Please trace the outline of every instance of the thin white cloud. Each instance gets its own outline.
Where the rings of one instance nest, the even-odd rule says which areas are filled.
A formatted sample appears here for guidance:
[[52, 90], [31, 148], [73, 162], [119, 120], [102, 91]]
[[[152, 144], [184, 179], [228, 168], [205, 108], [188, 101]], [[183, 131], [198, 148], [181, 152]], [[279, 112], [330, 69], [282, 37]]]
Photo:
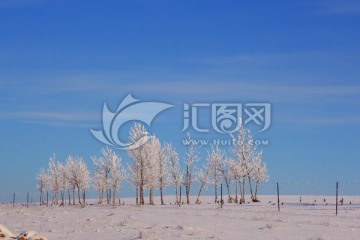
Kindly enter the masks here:
[[356, 125], [360, 125], [360, 116], [351, 116], [337, 117], [331, 116], [333, 117], [321, 118], [279, 118], [278, 117], [277, 122], [281, 122], [297, 124], [306, 125], [320, 125], [324, 126], [339, 125], [352, 125], [350, 126]]
[[317, 14], [330, 15], [356, 15], [360, 14], [360, 2], [357, 0], [328, 0], [324, 1], [320, 1], [320, 2], [315, 1], [314, 4], [318, 5], [318, 9], [320, 9], [316, 11]]
[[0, 115], [0, 119], [9, 119], [30, 120], [39, 120], [44, 121], [48, 120], [63, 121], [81, 122], [86, 121], [95, 121], [99, 119], [99, 116], [95, 114], [91, 113], [71, 113], [51, 112], [21, 111], [19, 112], [1, 112]]
[[[52, 94], [62, 94], [66, 93], [79, 94], [79, 99], [86, 96], [95, 95], [105, 100], [109, 97], [119, 96], [119, 100], [128, 93], [133, 93], [137, 98], [143, 96], [147, 98], [153, 96], [157, 96], [163, 100], [167, 98], [172, 101], [186, 100], [211, 99], [217, 98], [218, 100], [235, 98], [254, 99], [265, 100], [279, 102], [304, 102], [316, 100], [326, 103], [340, 102], [349, 103], [349, 101], [355, 104], [360, 103], [360, 85], [331, 85], [325, 84], [312, 86], [301, 84], [289, 84], [285, 82], [269, 83], [265, 81], [251, 80], [225, 80], [221, 79], [217, 80], [206, 80], [198, 78], [190, 82], [187, 78], [183, 81], [178, 80], [174, 81], [168, 80], [133, 83], [118, 81], [105, 81], [91, 80], [85, 76], [84, 78], [77, 77], [78, 82], [74, 81], [72, 85], [56, 82], [52, 85], [46, 85], [38, 86], [33, 83], [34, 91], [29, 90], [23, 93], [12, 89], [6, 91], [15, 92], [12, 96], [13, 102], [24, 95], [31, 101], [32, 95], [36, 96], [43, 95], [43, 98], [47, 98]], [[52, 117], [68, 117], [61, 115], [57, 116]], [[48, 113], [50, 118], [52, 113]]]

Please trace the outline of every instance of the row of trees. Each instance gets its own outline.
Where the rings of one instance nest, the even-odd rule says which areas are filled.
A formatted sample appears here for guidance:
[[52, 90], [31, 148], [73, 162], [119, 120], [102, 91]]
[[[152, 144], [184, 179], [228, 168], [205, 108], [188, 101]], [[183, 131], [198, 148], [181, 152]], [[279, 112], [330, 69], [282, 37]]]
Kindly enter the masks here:
[[[162, 145], [156, 136], [151, 136], [150, 141], [142, 142], [149, 134], [141, 123], [137, 123], [130, 129], [130, 144], [138, 144], [138, 147], [129, 149], [127, 153], [131, 159], [126, 171], [119, 156], [109, 147], [101, 150], [102, 156], [92, 156], [94, 170], [91, 176], [86, 165], [80, 157], [69, 156], [65, 163], [57, 162], [54, 155], [50, 158], [48, 170], [41, 169], [37, 177], [38, 183], [37, 187], [40, 192], [40, 202], [44, 203], [44, 193], [46, 189], [52, 191], [53, 195], [52, 204], [65, 204], [65, 195], [68, 194], [68, 204], [71, 204], [71, 194], [73, 199], [72, 204], [76, 204], [76, 193], [80, 204], [85, 204], [85, 192], [90, 186], [90, 181], [98, 193], [98, 203], [103, 203], [105, 194], [106, 203], [116, 205], [116, 196], [122, 181], [127, 180], [134, 188], [136, 192], [136, 205], [145, 205], [145, 190], [149, 190], [149, 204], [154, 204], [153, 193], [159, 189], [161, 204], [165, 204], [163, 189], [170, 186], [175, 188], [175, 204], [180, 204], [178, 193], [179, 186], [184, 184], [186, 192], [186, 203], [190, 204], [190, 189], [194, 182], [198, 182], [200, 186], [197, 196], [196, 203], [200, 203], [200, 196], [203, 189], [209, 185], [214, 185], [215, 202], [218, 202], [218, 187], [222, 182], [227, 187], [228, 202], [245, 203], [245, 184], [248, 182], [251, 200], [257, 202], [258, 184], [268, 180], [266, 164], [262, 160], [262, 151], [257, 151], [250, 131], [242, 127], [238, 131], [237, 136], [231, 135], [234, 143], [229, 149], [231, 156], [227, 156], [217, 145], [213, 146], [206, 159], [205, 163], [198, 169], [197, 163], [200, 159], [199, 154], [199, 148], [192, 140], [188, 133], [186, 150], [184, 158], [184, 169], [180, 168], [179, 155], [171, 144]], [[235, 196], [231, 197], [230, 184], [235, 183]], [[241, 193], [238, 198], [238, 189]], [[61, 201], [59, 203], [59, 192]]]
[[[116, 192], [119, 188], [121, 183], [126, 177], [126, 172], [121, 166], [121, 160], [113, 150], [109, 148], [102, 149], [102, 156], [98, 157], [94, 156], [92, 157], [94, 168], [94, 172], [91, 177], [87, 166], [84, 162], [81, 157], [74, 157], [70, 155], [64, 163], [56, 161], [55, 154], [50, 157], [49, 164], [47, 171], [42, 168], [37, 176], [37, 188], [40, 193], [40, 204], [44, 204], [44, 194], [46, 189], [52, 191], [52, 205], [64, 205], [66, 202], [65, 197], [66, 191], [68, 195], [68, 204], [71, 205], [71, 194], [73, 199], [72, 204], [76, 205], [76, 194], [78, 197], [78, 203], [84, 205], [85, 205], [85, 193], [87, 189], [89, 189], [91, 181], [94, 185], [94, 188], [99, 192], [99, 203], [102, 204], [105, 191], [106, 193], [106, 202], [110, 205], [112, 197], [112, 204], [116, 205]], [[59, 192], [61, 196], [61, 201], [59, 204]], [[113, 195], [111, 196], [110, 194], [112, 189]]]
[[[56, 205], [59, 204], [59, 192], [61, 196], [60, 206], [65, 204], [65, 198], [66, 190], [68, 193], [68, 205], [71, 201], [71, 191], [73, 198], [73, 204], [76, 205], [76, 191], [77, 189], [78, 201], [79, 204], [85, 204], [85, 192], [89, 187], [90, 179], [90, 175], [87, 166], [84, 162], [81, 157], [76, 157], [70, 156], [67, 158], [65, 163], [57, 162], [56, 158], [54, 153], [50, 158], [49, 165], [47, 171], [41, 168], [37, 178], [38, 183], [37, 188], [40, 192], [40, 203], [43, 204], [44, 202], [44, 193], [46, 189], [52, 190], [52, 205]], [[81, 200], [81, 194], [82, 196], [82, 203]]]

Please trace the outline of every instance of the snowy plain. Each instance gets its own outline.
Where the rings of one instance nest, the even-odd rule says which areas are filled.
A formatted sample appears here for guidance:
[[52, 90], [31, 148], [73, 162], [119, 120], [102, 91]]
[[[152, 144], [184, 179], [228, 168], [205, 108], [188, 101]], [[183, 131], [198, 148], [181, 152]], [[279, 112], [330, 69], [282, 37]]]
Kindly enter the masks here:
[[[213, 196], [202, 196], [200, 205], [194, 204], [177, 206], [168, 204], [175, 196], [165, 196], [167, 205], [159, 205], [159, 198], [155, 196], [155, 205], [134, 206], [134, 198], [124, 198], [125, 205], [114, 207], [107, 205], [89, 205], [84, 208], [77, 206], [59, 206], [55, 207], [37, 206], [26, 207], [22, 206], [0, 205], [0, 223], [13, 232], [20, 232], [26, 230], [33, 230], [49, 239], [74, 239], [78, 240], [87, 239], [204, 239], [305, 239], [313, 240], [344, 239], [360, 239], [360, 197], [347, 196], [343, 206], [339, 205], [338, 217], [335, 213], [335, 198], [331, 196], [302, 196], [302, 203], [299, 202], [299, 196], [281, 196], [281, 211], [278, 212], [276, 204], [277, 200], [276, 196], [265, 195], [260, 197], [261, 203], [237, 204], [225, 203], [222, 209], [219, 204], [215, 204]], [[195, 197], [192, 197], [191, 202], [195, 203]], [[89, 200], [88, 203], [95, 202], [97, 200]]]

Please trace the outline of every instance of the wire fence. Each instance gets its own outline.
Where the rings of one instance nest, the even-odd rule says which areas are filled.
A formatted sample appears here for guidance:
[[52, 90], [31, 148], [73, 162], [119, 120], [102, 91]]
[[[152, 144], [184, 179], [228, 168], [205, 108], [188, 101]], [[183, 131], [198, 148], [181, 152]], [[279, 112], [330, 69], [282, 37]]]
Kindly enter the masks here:
[[[319, 211], [323, 210], [328, 211], [330, 210], [337, 214], [338, 211], [360, 211], [360, 182], [337, 182], [311, 181], [293, 182], [290, 181], [286, 182], [270, 182], [259, 185], [259, 198], [260, 202], [274, 208], [274, 211], [280, 211], [284, 209], [300, 208], [304, 210]], [[28, 207], [40, 206], [40, 196], [39, 192], [14, 192], [12, 193], [0, 193], [0, 204], [4, 205]], [[222, 197], [223, 201], [218, 201], [224, 205], [235, 204], [240, 201], [235, 201], [235, 184], [231, 184], [230, 191], [231, 201], [228, 200], [228, 194], [224, 184], [222, 184]], [[47, 206], [51, 206], [52, 198], [52, 193], [48, 191], [44, 193], [43, 205]], [[245, 204], [258, 204], [251, 201], [249, 189], [247, 183], [245, 192], [246, 196], [246, 200]], [[89, 190], [87, 194], [87, 199], [97, 199], [97, 193], [93, 190]], [[214, 189], [211, 185], [202, 195], [212, 195]], [[191, 195], [196, 196], [196, 186], [194, 186]], [[131, 194], [125, 197], [136, 197]], [[220, 200], [220, 185], [218, 191]], [[238, 197], [240, 200], [240, 191], [238, 191]], [[68, 196], [64, 197], [67, 201]], [[169, 190], [168, 192], [164, 194], [169, 194]]]

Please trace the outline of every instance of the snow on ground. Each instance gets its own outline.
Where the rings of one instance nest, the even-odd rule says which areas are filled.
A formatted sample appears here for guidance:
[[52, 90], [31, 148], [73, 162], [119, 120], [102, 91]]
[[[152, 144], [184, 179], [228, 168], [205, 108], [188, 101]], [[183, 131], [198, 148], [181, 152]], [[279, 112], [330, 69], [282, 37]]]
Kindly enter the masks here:
[[[127, 204], [114, 208], [107, 205], [90, 205], [84, 208], [72, 206], [58, 207], [29, 207], [0, 205], [0, 223], [13, 232], [19, 232], [31, 229], [50, 239], [141, 239], [273, 239], [311, 239], [315, 240], [326, 239], [360, 239], [360, 197], [345, 197], [345, 205], [339, 207], [338, 217], [335, 213], [335, 197], [303, 196], [300, 204], [298, 196], [281, 196], [281, 202], [284, 202], [279, 213], [276, 205], [272, 205], [276, 202], [276, 196], [260, 196], [261, 203], [252, 203], [243, 205], [233, 204], [225, 204], [221, 210], [220, 205], [213, 203], [213, 197], [207, 196], [201, 198], [202, 205], [195, 204], [178, 206], [171, 205], [135, 206], [133, 198], [121, 199]], [[165, 196], [166, 201], [173, 200], [174, 196]], [[328, 204], [323, 202], [324, 197]], [[194, 197], [191, 202], [196, 202]], [[157, 204], [159, 199], [155, 198]], [[353, 202], [349, 206], [349, 201]]]

